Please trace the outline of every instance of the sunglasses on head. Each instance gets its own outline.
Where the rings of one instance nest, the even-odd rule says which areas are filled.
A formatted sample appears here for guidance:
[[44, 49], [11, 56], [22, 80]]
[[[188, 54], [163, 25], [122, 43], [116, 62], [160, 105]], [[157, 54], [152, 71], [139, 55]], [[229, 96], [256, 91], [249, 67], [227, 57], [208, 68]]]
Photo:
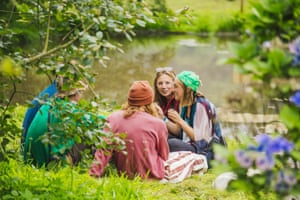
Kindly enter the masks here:
[[161, 68], [156, 68], [156, 72], [169, 72], [173, 71], [173, 68], [171, 67], [161, 67], [163, 68], [159, 67]]

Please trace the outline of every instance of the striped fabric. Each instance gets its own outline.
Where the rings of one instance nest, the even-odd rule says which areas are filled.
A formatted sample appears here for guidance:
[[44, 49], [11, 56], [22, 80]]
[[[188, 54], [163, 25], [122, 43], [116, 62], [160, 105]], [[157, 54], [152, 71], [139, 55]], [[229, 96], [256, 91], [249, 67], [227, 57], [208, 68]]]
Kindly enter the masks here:
[[189, 151], [180, 151], [176, 152], [171, 152], [168, 159], [165, 163], [165, 176], [163, 180], [160, 181], [164, 183], [166, 182], [175, 183], [176, 183], [180, 182], [187, 178], [191, 176], [192, 173], [196, 173], [201, 174], [207, 171], [208, 167], [207, 161], [205, 156], [198, 154], [193, 153]]

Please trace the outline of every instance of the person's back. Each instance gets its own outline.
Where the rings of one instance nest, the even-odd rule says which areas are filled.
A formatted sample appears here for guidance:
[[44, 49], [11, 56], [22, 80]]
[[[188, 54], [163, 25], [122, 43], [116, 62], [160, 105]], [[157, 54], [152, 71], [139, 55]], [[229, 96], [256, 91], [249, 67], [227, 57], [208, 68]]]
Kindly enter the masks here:
[[113, 112], [107, 119], [108, 125], [106, 131], [110, 131], [117, 135], [124, 133], [126, 135], [125, 140], [126, 144], [125, 149], [121, 151], [119, 150], [112, 152], [106, 149], [98, 149], [95, 154], [95, 158], [96, 162], [91, 165], [90, 174], [99, 177], [104, 173], [105, 168], [112, 156], [119, 173], [123, 173], [129, 177], [139, 176], [145, 178], [164, 179], [164, 161], [168, 160], [169, 148], [167, 141], [168, 132], [165, 123], [160, 118], [155, 105], [153, 102], [153, 90], [147, 81], [135, 81], [130, 88], [128, 94], [128, 102], [123, 105], [122, 110]]
[[122, 133], [126, 133], [126, 155], [122, 152], [116, 152], [114, 155], [114, 160], [118, 171], [126, 173], [129, 177], [134, 177], [135, 175], [139, 175], [143, 178], [147, 177], [161, 179], [164, 177], [164, 162], [168, 157], [169, 150], [167, 142], [167, 130], [163, 121], [147, 113], [138, 111], [128, 118], [124, 118], [124, 114], [123, 111], [119, 111], [108, 117], [108, 121], [111, 127], [113, 132]]
[[[61, 116], [63, 112], [59, 109], [67, 110], [70, 112], [76, 112], [76, 103], [81, 97], [81, 92], [86, 89], [84, 84], [81, 88], [71, 88], [66, 91], [60, 88], [55, 99], [51, 99], [45, 104], [41, 106], [39, 110], [35, 116], [28, 129], [25, 139], [23, 155], [25, 163], [31, 163], [39, 167], [43, 166], [47, 166], [52, 160], [65, 160], [68, 152], [74, 144], [73, 138], [65, 139], [64, 132], [60, 124], [68, 122], [62, 120]], [[58, 80], [63, 79], [63, 77], [58, 77]]]

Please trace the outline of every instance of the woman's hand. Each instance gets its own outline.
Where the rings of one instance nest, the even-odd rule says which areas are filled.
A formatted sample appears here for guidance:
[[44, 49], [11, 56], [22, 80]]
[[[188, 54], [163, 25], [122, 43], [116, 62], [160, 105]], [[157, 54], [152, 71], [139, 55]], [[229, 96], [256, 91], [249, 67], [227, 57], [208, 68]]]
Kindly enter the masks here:
[[169, 109], [168, 112], [168, 118], [172, 121], [177, 124], [180, 124], [181, 120], [182, 120], [181, 117], [177, 111], [173, 109]]
[[170, 120], [171, 120], [176, 124], [189, 136], [192, 141], [194, 141], [195, 140], [194, 131], [192, 127], [182, 119], [180, 115], [176, 110], [171, 109], [169, 110], [168, 111], [168, 116]]

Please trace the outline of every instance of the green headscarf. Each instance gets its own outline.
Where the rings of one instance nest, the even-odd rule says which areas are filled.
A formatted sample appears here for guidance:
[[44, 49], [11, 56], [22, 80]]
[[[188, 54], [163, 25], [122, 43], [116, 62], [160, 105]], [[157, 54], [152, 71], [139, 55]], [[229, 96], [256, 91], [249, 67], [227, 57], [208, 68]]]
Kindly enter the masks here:
[[194, 91], [197, 92], [197, 91], [199, 87], [200, 85], [201, 87], [201, 81], [199, 80], [199, 76], [193, 72], [191, 71], [184, 71], [180, 73], [177, 76], [177, 77], [185, 86], [190, 88]]

